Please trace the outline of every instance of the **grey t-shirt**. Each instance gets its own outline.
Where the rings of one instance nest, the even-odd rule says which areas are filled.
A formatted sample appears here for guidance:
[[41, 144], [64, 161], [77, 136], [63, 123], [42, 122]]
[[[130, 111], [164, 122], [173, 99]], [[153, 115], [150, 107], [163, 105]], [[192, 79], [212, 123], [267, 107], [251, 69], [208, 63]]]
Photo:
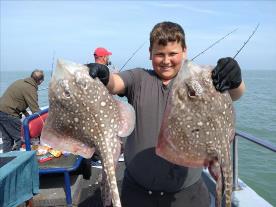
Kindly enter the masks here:
[[136, 112], [136, 123], [135, 128], [131, 135], [127, 138], [124, 153], [127, 173], [136, 183], [145, 188], [151, 190], [169, 192], [176, 192], [195, 183], [201, 177], [202, 168], [190, 168], [179, 166], [169, 162], [155, 154], [155, 146], [156, 146], [163, 115], [166, 105], [168, 99], [168, 95], [173, 82], [172, 80], [168, 85], [164, 85], [153, 70], [149, 70], [138, 68], [118, 73], [123, 80], [126, 87], [125, 94], [120, 94], [127, 97], [129, 102], [134, 108]]

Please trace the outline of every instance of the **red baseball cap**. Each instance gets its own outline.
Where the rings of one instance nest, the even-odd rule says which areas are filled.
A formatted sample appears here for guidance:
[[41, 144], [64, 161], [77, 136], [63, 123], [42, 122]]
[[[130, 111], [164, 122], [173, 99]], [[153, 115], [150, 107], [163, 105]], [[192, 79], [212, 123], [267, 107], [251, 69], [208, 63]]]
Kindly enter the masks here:
[[104, 56], [112, 55], [112, 53], [106, 49], [101, 47], [99, 47], [95, 49], [94, 54], [94, 55], [99, 57]]

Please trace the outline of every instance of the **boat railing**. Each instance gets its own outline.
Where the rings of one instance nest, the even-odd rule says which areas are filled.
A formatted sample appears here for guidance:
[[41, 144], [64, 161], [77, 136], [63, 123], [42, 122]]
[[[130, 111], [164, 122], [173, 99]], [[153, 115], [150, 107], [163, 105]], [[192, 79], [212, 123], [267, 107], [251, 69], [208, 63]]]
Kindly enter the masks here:
[[245, 139], [249, 141], [265, 148], [266, 149], [276, 152], [276, 145], [266, 140], [264, 140], [246, 133], [240, 131], [236, 131], [235, 137], [233, 141], [233, 152], [232, 156], [233, 156], [233, 191], [240, 190], [241, 188], [238, 183], [238, 137]]

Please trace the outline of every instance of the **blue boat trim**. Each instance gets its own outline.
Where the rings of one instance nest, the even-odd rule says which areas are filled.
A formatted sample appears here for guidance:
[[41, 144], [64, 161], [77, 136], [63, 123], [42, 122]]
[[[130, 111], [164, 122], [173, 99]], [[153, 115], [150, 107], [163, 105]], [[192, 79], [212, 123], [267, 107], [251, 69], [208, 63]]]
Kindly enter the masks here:
[[[79, 156], [78, 155], [76, 159], [73, 164], [69, 167], [60, 167], [50, 168], [52, 167], [46, 168], [41, 168], [39, 169], [39, 173], [40, 175], [45, 174], [59, 173], [64, 175], [65, 194], [67, 206], [72, 206], [71, 184], [70, 181], [70, 172], [77, 170], [80, 166], [83, 159], [83, 157]], [[29, 122], [48, 112], [48, 108], [46, 108], [42, 110], [27, 117], [23, 120], [23, 124], [24, 134], [26, 149], [27, 151], [31, 151], [30, 131], [29, 130]]]

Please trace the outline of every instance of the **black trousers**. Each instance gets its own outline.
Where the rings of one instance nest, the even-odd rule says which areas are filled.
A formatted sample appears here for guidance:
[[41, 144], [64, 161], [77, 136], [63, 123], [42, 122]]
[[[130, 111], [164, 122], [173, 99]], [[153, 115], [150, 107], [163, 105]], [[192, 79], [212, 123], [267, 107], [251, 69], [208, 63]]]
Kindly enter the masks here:
[[12, 116], [6, 113], [0, 111], [0, 131], [2, 132], [3, 148], [3, 152], [8, 152], [12, 150], [19, 150], [21, 146], [21, 135], [20, 137], [21, 129], [21, 122], [19, 118]]
[[201, 179], [194, 184], [182, 190], [175, 193], [155, 192], [148, 190], [142, 188], [129, 181], [127, 178], [124, 178], [122, 186], [121, 197], [122, 207], [210, 207], [210, 199], [208, 190], [203, 180]]

